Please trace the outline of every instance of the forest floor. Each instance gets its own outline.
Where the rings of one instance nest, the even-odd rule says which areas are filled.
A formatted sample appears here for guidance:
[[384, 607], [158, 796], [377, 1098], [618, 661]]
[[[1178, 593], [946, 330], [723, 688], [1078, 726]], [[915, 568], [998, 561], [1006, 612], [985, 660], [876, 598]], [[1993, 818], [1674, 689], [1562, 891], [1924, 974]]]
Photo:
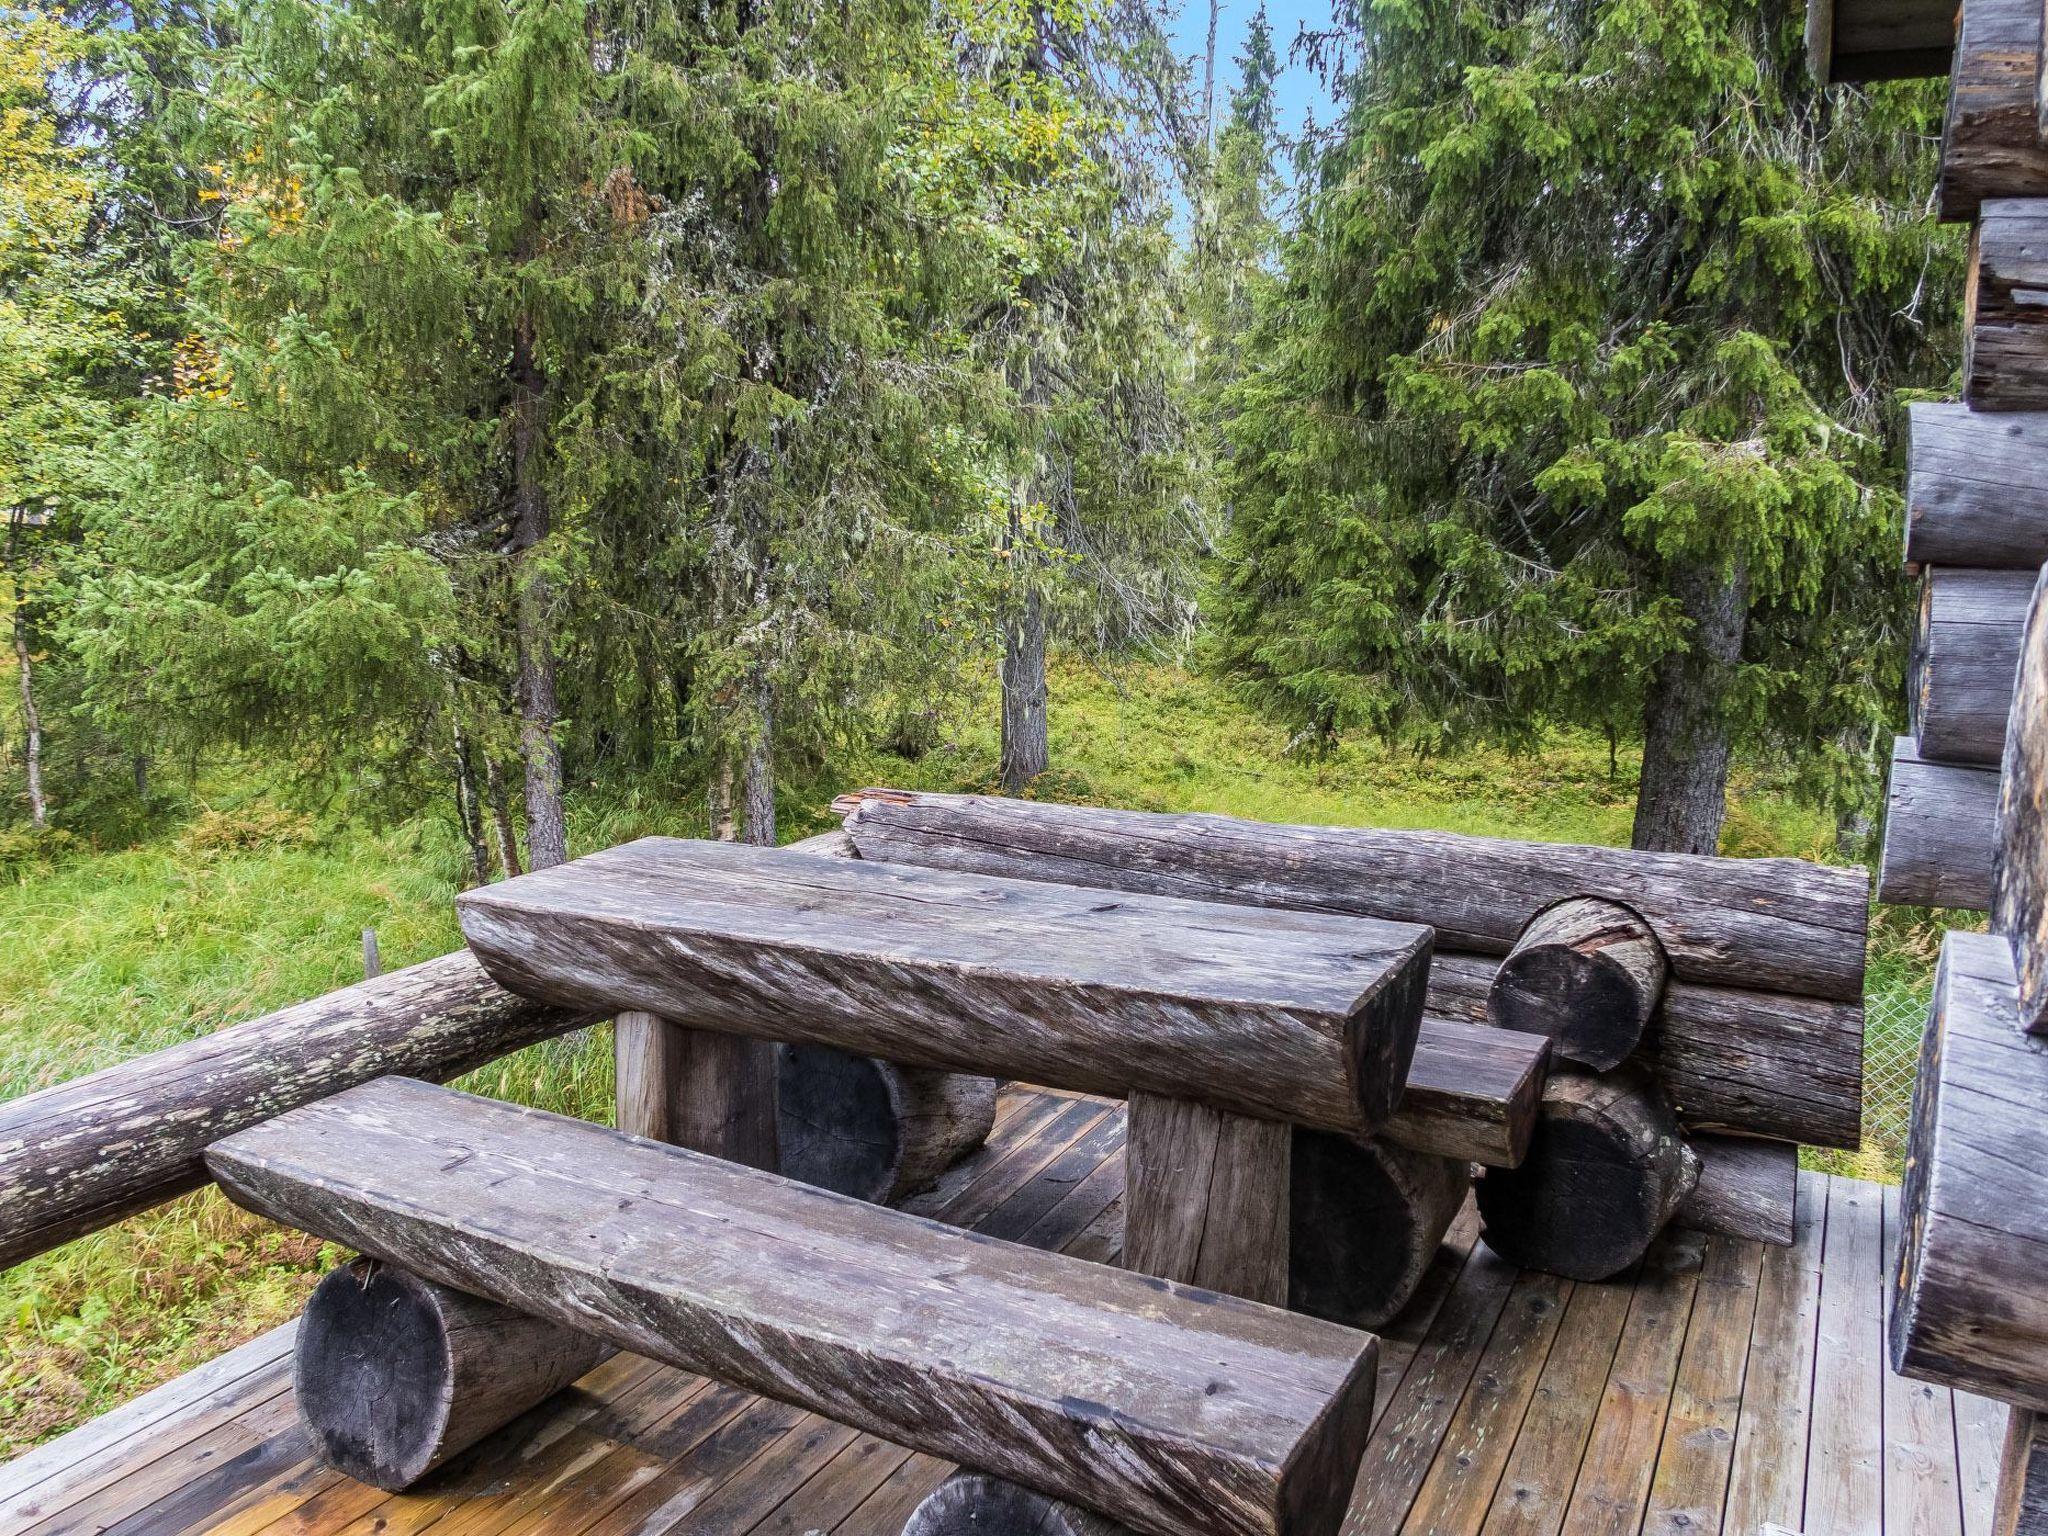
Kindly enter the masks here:
[[[460, 881], [461, 851], [445, 817], [380, 828], [326, 822], [283, 808], [246, 767], [209, 784], [186, 816], [130, 847], [0, 868], [0, 1098], [11, 1097], [361, 979], [361, 930], [375, 928], [387, 969], [431, 957], [458, 944], [450, 900]], [[1205, 809], [1279, 821], [1430, 828], [1576, 842], [1626, 843], [1636, 785], [1628, 757], [1612, 771], [1604, 742], [1562, 737], [1527, 755], [1479, 752], [1426, 760], [1370, 744], [1347, 745], [1324, 759], [1288, 755], [1286, 732], [1242, 708], [1218, 682], [1162, 665], [1127, 665], [1108, 672], [1067, 664], [1053, 677], [1053, 770], [1038, 787], [1042, 797], [1158, 810]], [[289, 1318], [333, 1256], [318, 1243], [238, 1212], [209, 1189], [0, 1274], [0, 1459], [60, 1431]], [[866, 783], [960, 790], [993, 781], [993, 708], [913, 760], [881, 752], [838, 758], [783, 784], [781, 830], [786, 841], [832, 826], [831, 795]], [[1921, 914], [1887, 913], [1872, 942], [1872, 1070], [1908, 1070], [1938, 928]], [[464, 1082], [478, 1090], [600, 1120], [610, 1116], [609, 1032], [599, 1029], [508, 1057]], [[1724, 852], [1833, 858], [1833, 824], [1760, 775], [1742, 775], [1734, 786]], [[588, 849], [655, 832], [704, 835], [702, 796], [641, 788], [589, 790], [572, 815], [572, 845]], [[1825, 1166], [1882, 1178], [1896, 1156], [1872, 1109], [1873, 1148]]]

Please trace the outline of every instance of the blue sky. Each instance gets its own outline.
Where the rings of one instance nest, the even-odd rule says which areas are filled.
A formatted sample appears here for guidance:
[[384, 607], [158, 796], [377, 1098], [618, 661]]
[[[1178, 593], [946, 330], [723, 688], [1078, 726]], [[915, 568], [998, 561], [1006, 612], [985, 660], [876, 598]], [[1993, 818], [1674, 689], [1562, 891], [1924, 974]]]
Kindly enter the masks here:
[[[1267, 0], [1267, 9], [1282, 70], [1277, 92], [1281, 132], [1293, 137], [1312, 110], [1319, 122], [1327, 123], [1332, 115], [1330, 98], [1311, 71], [1290, 59], [1292, 44], [1303, 23], [1319, 29], [1329, 24], [1330, 0]], [[1224, 0], [1220, 8], [1217, 89], [1219, 122], [1237, 75], [1235, 61], [1248, 26], [1258, 7], [1258, 0]], [[1205, 48], [1209, 0], [1179, 0], [1182, 10], [1174, 26], [1180, 52], [1197, 60], [1195, 83], [1199, 89], [1201, 56]]]

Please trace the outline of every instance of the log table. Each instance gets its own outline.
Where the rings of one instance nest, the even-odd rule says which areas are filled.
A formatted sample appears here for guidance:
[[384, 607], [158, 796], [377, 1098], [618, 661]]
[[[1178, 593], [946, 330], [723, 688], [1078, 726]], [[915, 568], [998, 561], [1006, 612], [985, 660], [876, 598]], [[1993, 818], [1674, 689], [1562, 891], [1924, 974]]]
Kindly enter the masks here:
[[[457, 907], [473, 952], [499, 982], [534, 999], [652, 1014], [690, 1031], [833, 1049], [909, 1067], [1004, 1077], [1129, 1099], [1132, 1147], [1126, 1202], [1129, 1263], [1161, 1276], [1278, 1304], [1289, 1300], [1293, 1126], [1359, 1141], [1382, 1129], [1401, 1106], [1416, 1048], [1433, 935], [1417, 923], [1224, 905], [675, 839], [648, 839], [462, 895]], [[1374, 1169], [1393, 1189], [1437, 1189], [1450, 1181], [1404, 1160], [1400, 1170]], [[1430, 1199], [1408, 1244], [1432, 1253], [1440, 1231], [1425, 1230], [1444, 1200]], [[1527, 1070], [1503, 1091], [1532, 1102]]]

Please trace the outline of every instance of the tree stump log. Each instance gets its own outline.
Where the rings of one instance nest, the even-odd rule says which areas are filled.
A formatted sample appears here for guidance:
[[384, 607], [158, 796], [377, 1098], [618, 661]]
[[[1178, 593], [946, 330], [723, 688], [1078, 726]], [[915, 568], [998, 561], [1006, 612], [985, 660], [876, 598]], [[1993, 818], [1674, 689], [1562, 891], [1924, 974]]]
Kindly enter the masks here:
[[1487, 1004], [1488, 1020], [1499, 1027], [1550, 1037], [1556, 1055], [1566, 1061], [1603, 1071], [1619, 1065], [1637, 1049], [1661, 1000], [1668, 970], [1663, 950], [1647, 922], [1624, 905], [1596, 898], [1570, 898], [1545, 909], [1530, 920], [1492, 981]]
[[1288, 1296], [1291, 1129], [1285, 1123], [1233, 1114], [1191, 1101], [1134, 1093], [1127, 1102], [1124, 1268], [1278, 1307]]
[[1924, 572], [1922, 598], [1908, 665], [1908, 710], [1919, 755], [1925, 760], [1997, 767], [2000, 763], [2024, 631], [2035, 578], [2030, 571], [1930, 567]]
[[649, 1012], [620, 1012], [614, 1026], [618, 1129], [771, 1172], [778, 1171], [776, 1056], [774, 1044], [713, 1030], [695, 1029]]
[[609, 1344], [366, 1258], [328, 1274], [310, 1297], [296, 1337], [294, 1391], [301, 1420], [320, 1459], [358, 1482], [393, 1492], [407, 1488], [455, 1455], [581, 1377], [616, 1352]]
[[953, 1474], [918, 1505], [903, 1527], [903, 1536], [1132, 1536], [1129, 1528], [1072, 1504], [1055, 1500], [1002, 1479], [964, 1469]]
[[1547, 1084], [1531, 1153], [1519, 1169], [1488, 1169], [1476, 1186], [1483, 1240], [1501, 1256], [1521, 1266], [1590, 1282], [1609, 1278], [1639, 1260], [1698, 1180], [1699, 1160], [1682, 1139], [1671, 1110], [1646, 1074], [1632, 1068], [1598, 1076], [1574, 1072], [1554, 1073]]
[[1383, 1138], [1361, 1142], [1333, 1134], [1297, 1129], [1293, 1135], [1290, 1204], [1288, 1307], [1300, 1312], [1372, 1331], [1400, 1313], [1427, 1272], [1444, 1235], [1472, 1187], [1470, 1163], [1411, 1150]]
[[998, 1087], [994, 1078], [906, 1067], [824, 1046], [784, 1045], [778, 1053], [780, 1171], [788, 1177], [878, 1204], [895, 1204], [930, 1187], [943, 1172], [984, 1143], [993, 1126]]

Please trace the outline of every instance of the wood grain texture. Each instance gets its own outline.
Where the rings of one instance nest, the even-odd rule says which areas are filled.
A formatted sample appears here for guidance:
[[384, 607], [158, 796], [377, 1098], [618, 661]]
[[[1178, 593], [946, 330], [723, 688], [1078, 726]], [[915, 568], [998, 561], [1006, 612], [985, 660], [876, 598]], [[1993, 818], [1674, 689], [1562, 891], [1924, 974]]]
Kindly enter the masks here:
[[583, 1334], [372, 1261], [359, 1260], [328, 1274], [310, 1296], [298, 1333], [294, 1361], [294, 1398], [312, 1445], [325, 1463], [362, 1483], [392, 1491], [408, 1487], [459, 1453], [599, 1365], [615, 1351]]
[[1188, 1101], [1134, 1093], [1127, 1104], [1124, 1264], [1130, 1270], [1277, 1306], [1286, 1306], [1289, 1294], [1289, 1201], [1292, 1128], [1282, 1122], [1249, 1119]]
[[535, 1003], [499, 987], [467, 953], [455, 953], [379, 977], [38, 1092], [0, 1103], [0, 1268], [202, 1186], [207, 1177], [202, 1155], [207, 1144], [256, 1122], [373, 1078], [395, 1073], [437, 1080], [453, 1078], [512, 1050], [590, 1024], [597, 1015]]
[[1489, 1169], [1476, 1185], [1483, 1240], [1497, 1253], [1522, 1266], [1589, 1282], [1607, 1279], [1640, 1260], [1698, 1180], [1699, 1159], [1682, 1140], [1674, 1120], [1646, 1073], [1625, 1069], [1597, 1076], [1575, 1071], [1554, 1072], [1547, 1084], [1531, 1155], [1517, 1170]]
[[2037, 570], [2048, 557], [2048, 412], [1978, 412], [1958, 403], [1917, 402], [1908, 406], [1909, 438], [1907, 461], [1905, 560], [1911, 565]]
[[1596, 896], [1629, 906], [1651, 923], [1678, 979], [1852, 1001], [1861, 998], [1868, 881], [1864, 872], [1785, 859], [1742, 860], [1411, 831], [1278, 825], [1214, 815], [1140, 812], [1045, 804], [991, 796], [872, 790], [834, 802], [851, 810], [846, 826], [863, 858], [1261, 906], [1344, 913], [1434, 926], [1444, 949], [1504, 956], [1536, 913], [1570, 896]]
[[737, 1034], [829, 1046], [904, 1063], [1124, 1096], [1136, 1090], [1201, 1101], [1233, 1112], [1368, 1135], [1392, 1113], [1407, 1082], [1427, 973], [1431, 934], [1417, 925], [1085, 891], [724, 844], [651, 838], [461, 895], [457, 909], [474, 952], [500, 981], [526, 994], [568, 1005], [642, 1009]]
[[902, 1527], [902, 1536], [1129, 1536], [1128, 1529], [1084, 1509], [1054, 1500], [985, 1473], [956, 1472], [920, 1503]]
[[1798, 1148], [1788, 1142], [1730, 1136], [1692, 1135], [1687, 1142], [1700, 1161], [1698, 1181], [1672, 1217], [1675, 1223], [1693, 1230], [1780, 1246], [1790, 1245], [1795, 1238], [1798, 1173]]
[[1369, 1336], [1309, 1318], [972, 1236], [733, 1164], [542, 1113], [390, 1078], [250, 1129], [211, 1148], [208, 1162], [231, 1197], [252, 1210], [630, 1350], [827, 1415], [845, 1425], [1069, 1499], [1156, 1536], [1204, 1530], [1223, 1536], [1334, 1532], [1369, 1423], [1375, 1347]]
[[2018, 1018], [2023, 1028], [2038, 1031], [2048, 1027], [2048, 566], [2032, 595], [2018, 663], [2001, 781], [1993, 870], [1992, 929], [2009, 939], [2016, 969]]
[[1526, 1156], [1550, 1056], [1548, 1039], [1509, 1033], [1466, 1020], [1425, 1017], [1419, 1030], [1404, 1099], [1383, 1130], [1384, 1138], [1412, 1150], [1490, 1166], [1514, 1167]]
[[895, 1204], [931, 1187], [944, 1172], [986, 1142], [995, 1120], [998, 1085], [993, 1078], [907, 1067], [822, 1046], [795, 1045], [778, 1048], [780, 1170], [789, 1177], [879, 1204]]
[[1462, 1160], [1413, 1151], [1381, 1137], [1365, 1141], [1296, 1128], [1289, 1191], [1287, 1305], [1295, 1311], [1373, 1330], [1393, 1320], [1419, 1291], [1453, 1219], [1463, 1207], [1472, 1186], [1470, 1165]]
[[617, 1125], [622, 1131], [770, 1171], [779, 1170], [776, 1048], [773, 1043], [698, 1029], [644, 1011], [620, 1012], [614, 1025]]
[[[1126, 890], [1183, 890], [1222, 902], [1322, 910], [1348, 901], [1348, 886], [1332, 891], [1300, 872], [1317, 866], [1316, 837], [1343, 829], [1287, 828], [1214, 817], [1159, 817], [1161, 845], [1127, 854], [1121, 841], [1092, 829], [1096, 815], [1146, 816], [1032, 804], [985, 797], [866, 791], [844, 800], [853, 837], [904, 863]], [[1747, 987], [1697, 985], [1677, 979], [1668, 984], [1653, 1030], [1651, 1067], [1686, 1125], [1851, 1149], [1861, 1144], [1864, 1022], [1860, 990], [1851, 1001], [1830, 1001]], [[1473, 1063], [1432, 1047], [1437, 1018], [1485, 1024], [1487, 998], [1499, 957], [1440, 949], [1432, 963], [1425, 1025], [1403, 1110], [1386, 1130], [1403, 1144], [1499, 1166], [1519, 1159], [1461, 1148], [1448, 1138], [1458, 1122], [1486, 1112], [1484, 1101], [1442, 1103], [1440, 1116], [1423, 1094], [1457, 1081], [1457, 1071]], [[1228, 861], [1207, 842], [1211, 823], [1219, 823], [1234, 843], [1276, 834], [1272, 852], [1287, 855], [1283, 879], [1231, 880]], [[1065, 851], [1057, 830], [1075, 823], [1081, 853]], [[1840, 943], [1861, 953], [1860, 932]], [[1850, 882], [1860, 893], [1867, 882], [1859, 873]], [[1460, 909], [1473, 901], [1468, 890], [1456, 900]]]
[[1955, 12], [1950, 0], [1812, 0], [1807, 9], [1805, 41], [1809, 65], [1818, 85], [1859, 84], [1883, 80], [1944, 75], [1949, 71], [1954, 44]]
[[1987, 198], [1981, 206], [1971, 248], [1972, 269], [1965, 297], [1963, 396], [1972, 409], [1988, 413], [2035, 410], [2048, 405], [2048, 310], [2042, 299], [2048, 292], [2048, 198]]
[[1985, 911], [1991, 907], [1999, 783], [1999, 772], [1988, 768], [1931, 762], [1921, 758], [1910, 735], [1894, 741], [1887, 791], [1884, 839], [1878, 884], [1880, 902]]
[[1938, 192], [1940, 217], [1952, 221], [1973, 219], [1986, 198], [2048, 196], [2048, 150], [2040, 134], [2036, 95], [2044, 16], [2038, 0], [1965, 0], [1961, 6], [1948, 105], [1943, 130]]
[[2000, 1465], [1994, 1529], [2002, 1536], [2048, 1536], [2048, 1430], [2038, 1412], [2015, 1409], [2010, 1417]]
[[1931, 567], [1925, 569], [1915, 638], [1909, 662], [1908, 701], [1918, 756], [1933, 761], [1997, 767], [2001, 758], [2023, 630], [2034, 583], [2034, 572]]
[[[1887, 1530], [1919, 1536], [1965, 1536], [1957, 1423], [1961, 1406], [1949, 1389], [1883, 1372], [1884, 1468], [1884, 1523]], [[1897, 1187], [1886, 1187], [1883, 1197], [1885, 1279], [1896, 1270], [1902, 1223]]]
[[1950, 932], [1943, 943], [1915, 1090], [1902, 1201], [1904, 1236], [1890, 1319], [1890, 1362], [1903, 1374], [2037, 1408], [2048, 1408], [2048, 1207], [2040, 1198], [2040, 1171], [2048, 1166], [2048, 1044], [2019, 1030], [2011, 952], [1997, 936]]
[[1651, 925], [1623, 905], [1595, 898], [1570, 898], [1531, 917], [1493, 978], [1487, 1004], [1488, 1021], [1498, 1027], [1551, 1038], [1555, 1053], [1567, 1062], [1598, 1070], [1611, 1069], [1630, 1057], [1641, 1043], [1662, 998], [1668, 967]]
[[[1817, 1146], [1858, 1147], [1861, 1139], [1864, 1027], [1863, 1007], [1781, 995], [1672, 984], [1639, 1064], [1651, 1072], [1687, 1130], [1721, 1131], [1782, 1139]], [[1482, 1021], [1496, 964], [1490, 957], [1439, 952], [1433, 959], [1426, 1007], [1432, 1016]]]

